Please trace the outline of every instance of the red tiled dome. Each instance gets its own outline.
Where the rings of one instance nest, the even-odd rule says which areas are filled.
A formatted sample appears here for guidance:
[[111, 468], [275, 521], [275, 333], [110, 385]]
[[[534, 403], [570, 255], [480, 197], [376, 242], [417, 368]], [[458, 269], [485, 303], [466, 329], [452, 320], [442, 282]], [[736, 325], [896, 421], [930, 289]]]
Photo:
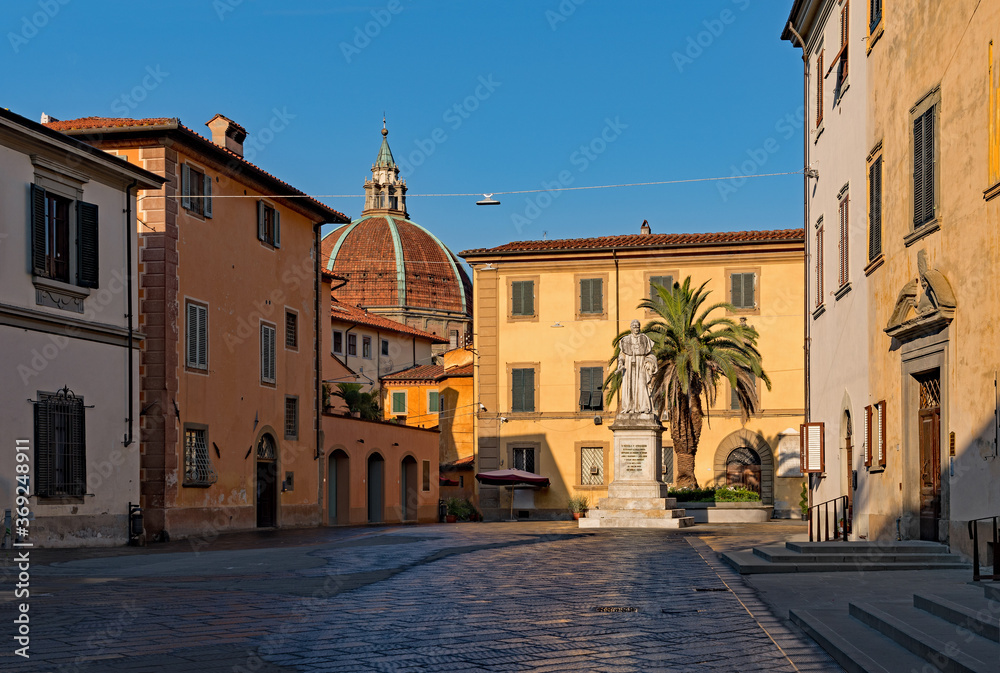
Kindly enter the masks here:
[[344, 303], [374, 308], [399, 307], [432, 309], [472, 316], [472, 283], [458, 258], [436, 237], [418, 224], [398, 216], [378, 214], [364, 216], [327, 234], [322, 241], [322, 257], [326, 270], [347, 279], [349, 283], [336, 291], [337, 298]]

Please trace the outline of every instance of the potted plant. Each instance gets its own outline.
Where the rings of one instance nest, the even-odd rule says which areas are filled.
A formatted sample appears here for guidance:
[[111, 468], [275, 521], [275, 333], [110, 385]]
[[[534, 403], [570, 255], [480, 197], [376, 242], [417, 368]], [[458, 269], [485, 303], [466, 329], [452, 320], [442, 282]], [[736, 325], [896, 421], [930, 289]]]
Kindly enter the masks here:
[[465, 502], [455, 497], [450, 497], [446, 502], [446, 516], [445, 518], [447, 523], [455, 523], [463, 512], [465, 508]]
[[579, 520], [582, 514], [585, 514], [589, 508], [589, 499], [585, 496], [579, 496], [575, 497], [571, 497], [568, 502], [568, 507], [573, 516], [573, 520]]

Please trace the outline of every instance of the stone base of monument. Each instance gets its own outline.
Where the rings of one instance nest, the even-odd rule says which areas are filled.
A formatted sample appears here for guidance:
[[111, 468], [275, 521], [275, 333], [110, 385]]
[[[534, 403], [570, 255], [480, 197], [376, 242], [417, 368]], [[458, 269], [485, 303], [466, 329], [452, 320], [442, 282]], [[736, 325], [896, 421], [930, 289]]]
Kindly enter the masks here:
[[680, 528], [694, 525], [694, 517], [686, 516], [684, 509], [675, 509], [676, 499], [667, 497], [668, 487], [661, 481], [662, 451], [661, 437], [663, 429], [657, 418], [649, 414], [622, 415], [618, 416], [610, 427], [614, 433], [614, 470], [615, 478], [609, 486], [608, 497], [599, 499], [596, 508], [588, 511], [586, 517], [580, 517], [579, 524], [581, 528]]

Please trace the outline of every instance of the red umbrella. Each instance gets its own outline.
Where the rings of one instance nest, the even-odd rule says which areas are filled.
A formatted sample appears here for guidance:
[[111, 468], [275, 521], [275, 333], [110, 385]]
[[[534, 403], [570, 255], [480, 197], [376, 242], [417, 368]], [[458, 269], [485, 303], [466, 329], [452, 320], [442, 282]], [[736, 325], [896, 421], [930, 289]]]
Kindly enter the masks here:
[[537, 474], [515, 469], [501, 470], [482, 472], [475, 475], [477, 480], [482, 484], [504, 486], [514, 486], [519, 484], [542, 487], [549, 486], [550, 482], [548, 478]]

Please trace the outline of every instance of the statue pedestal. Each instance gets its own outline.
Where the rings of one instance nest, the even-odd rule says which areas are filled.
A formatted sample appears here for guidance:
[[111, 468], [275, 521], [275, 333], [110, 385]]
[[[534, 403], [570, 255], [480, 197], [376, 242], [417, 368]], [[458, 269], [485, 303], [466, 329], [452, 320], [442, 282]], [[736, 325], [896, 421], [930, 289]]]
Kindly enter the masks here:
[[683, 509], [675, 509], [676, 499], [667, 497], [667, 485], [661, 481], [662, 459], [662, 426], [657, 418], [650, 414], [619, 414], [610, 427], [614, 434], [614, 479], [608, 489], [608, 497], [599, 499], [596, 507], [578, 520], [581, 528], [635, 527], [678, 528], [694, 525], [693, 517], [686, 517]]

